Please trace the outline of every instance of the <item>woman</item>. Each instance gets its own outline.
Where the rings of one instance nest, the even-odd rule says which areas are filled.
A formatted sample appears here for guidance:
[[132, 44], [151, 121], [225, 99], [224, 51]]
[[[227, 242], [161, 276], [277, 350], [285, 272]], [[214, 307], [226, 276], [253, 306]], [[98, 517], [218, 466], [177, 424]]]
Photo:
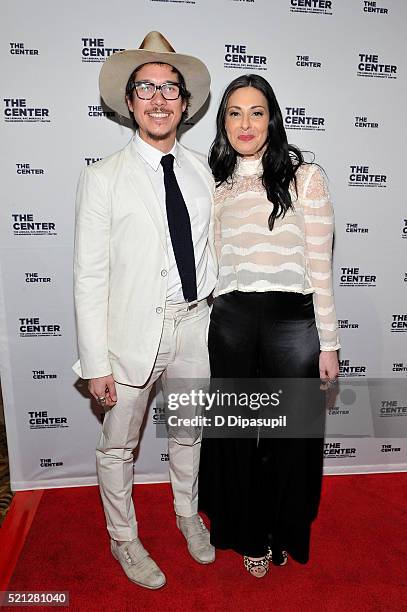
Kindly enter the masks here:
[[[217, 134], [210, 151], [209, 162], [217, 184], [215, 196], [215, 240], [220, 268], [208, 335], [212, 378], [313, 378], [336, 382], [339, 371], [337, 353], [339, 346], [332, 290], [331, 254], [333, 229], [333, 213], [324, 179], [319, 166], [305, 162], [300, 151], [287, 143], [281, 112], [272, 88], [265, 79], [257, 75], [244, 75], [231, 82], [224, 93], [217, 116]], [[216, 547], [232, 549], [243, 555], [245, 568], [255, 577], [265, 576], [270, 560], [276, 565], [285, 565], [288, 554], [301, 563], [308, 561], [311, 523], [317, 512], [321, 485], [323, 436], [318, 439], [291, 438], [229, 439], [203, 439], [200, 474], [200, 504], [211, 520], [211, 541]], [[303, 395], [297, 390], [294, 412], [303, 411]]]

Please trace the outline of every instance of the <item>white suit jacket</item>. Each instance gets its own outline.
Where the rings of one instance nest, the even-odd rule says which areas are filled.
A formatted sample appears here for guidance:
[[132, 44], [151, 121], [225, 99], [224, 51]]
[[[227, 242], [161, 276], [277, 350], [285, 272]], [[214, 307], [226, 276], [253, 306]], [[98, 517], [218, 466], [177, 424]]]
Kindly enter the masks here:
[[[124, 149], [84, 169], [79, 180], [77, 196], [74, 266], [74, 288], [80, 361], [73, 368], [79, 376], [86, 379], [112, 374], [117, 382], [140, 387], [148, 380], [156, 357], [162, 332], [167, 291], [168, 274], [163, 271], [169, 268], [164, 220], [156, 194], [135, 149], [132, 140]], [[213, 203], [214, 181], [209, 171], [197, 155], [179, 144], [180, 155], [185, 155], [205, 181], [208, 199]], [[212, 258], [216, 262], [213, 237], [213, 205], [208, 239]]]

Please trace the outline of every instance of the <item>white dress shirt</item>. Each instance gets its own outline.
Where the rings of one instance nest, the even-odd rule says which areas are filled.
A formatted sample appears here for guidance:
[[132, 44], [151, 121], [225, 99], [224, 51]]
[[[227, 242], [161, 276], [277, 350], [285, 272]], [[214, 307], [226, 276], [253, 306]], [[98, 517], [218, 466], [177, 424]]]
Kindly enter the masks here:
[[[197, 300], [205, 299], [212, 291], [216, 282], [216, 276], [215, 267], [208, 244], [208, 234], [212, 203], [208, 193], [208, 189], [202, 178], [196, 172], [192, 164], [186, 159], [176, 141], [170, 152], [174, 157], [174, 171], [186, 205], [189, 213], [196, 268], [197, 294]], [[163, 169], [160, 163], [163, 153], [143, 140], [137, 131], [133, 141], [136, 151], [143, 162], [148, 176], [156, 193], [162, 212], [165, 225], [167, 246], [169, 261], [167, 303], [176, 304], [185, 302], [182, 290], [182, 286], [175, 258], [169, 231], [166, 209]]]

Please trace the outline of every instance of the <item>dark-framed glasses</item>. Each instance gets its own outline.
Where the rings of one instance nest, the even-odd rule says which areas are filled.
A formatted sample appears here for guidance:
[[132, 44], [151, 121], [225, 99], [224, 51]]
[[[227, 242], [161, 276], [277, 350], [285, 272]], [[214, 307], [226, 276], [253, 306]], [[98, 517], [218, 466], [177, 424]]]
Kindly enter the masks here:
[[133, 84], [134, 89], [138, 98], [145, 100], [149, 100], [153, 98], [157, 90], [160, 91], [162, 96], [167, 100], [174, 100], [180, 97], [180, 84], [173, 82], [166, 82], [159, 85], [152, 82], [146, 81], [135, 81]]

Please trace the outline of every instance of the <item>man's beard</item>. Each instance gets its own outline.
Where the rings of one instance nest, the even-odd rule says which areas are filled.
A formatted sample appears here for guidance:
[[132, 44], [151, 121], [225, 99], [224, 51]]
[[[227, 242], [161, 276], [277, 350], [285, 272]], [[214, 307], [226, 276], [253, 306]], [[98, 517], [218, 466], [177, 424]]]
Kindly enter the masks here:
[[146, 130], [146, 134], [152, 141], [159, 142], [163, 140], [165, 140], [171, 135], [172, 131], [173, 130], [169, 130], [165, 133], [161, 133], [157, 134], [149, 131], [150, 130]]
[[[151, 131], [147, 128], [145, 128], [145, 132], [149, 139], [153, 141], [158, 142], [165, 140], [170, 136], [171, 136], [173, 130], [173, 126], [166, 131], [167, 132], [161, 133], [156, 133]], [[167, 112], [165, 108], [156, 107], [151, 110], [147, 111], [150, 112], [154, 112], [158, 113], [163, 112]]]

